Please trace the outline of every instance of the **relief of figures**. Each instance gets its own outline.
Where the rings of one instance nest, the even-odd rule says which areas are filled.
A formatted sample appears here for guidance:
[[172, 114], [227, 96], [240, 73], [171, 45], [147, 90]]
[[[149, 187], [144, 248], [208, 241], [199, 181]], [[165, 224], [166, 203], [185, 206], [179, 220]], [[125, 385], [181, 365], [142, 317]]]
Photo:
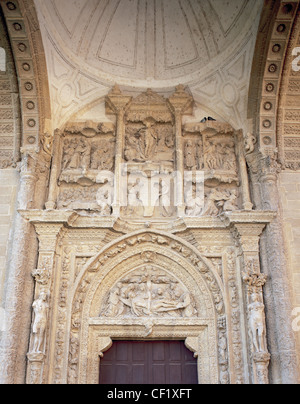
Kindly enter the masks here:
[[92, 170], [98, 170], [100, 171], [105, 170], [112, 171], [114, 167], [114, 146], [113, 141], [103, 141], [100, 143], [95, 143], [97, 142], [92, 143], [91, 167]]
[[92, 141], [83, 137], [65, 138], [63, 150], [62, 171], [74, 171], [81, 170], [85, 171], [90, 170], [107, 170], [112, 171], [114, 167], [114, 140], [104, 140]]
[[210, 192], [207, 196], [205, 206], [201, 216], [217, 216], [224, 212], [237, 211], [238, 209], [238, 192], [236, 189], [230, 190], [220, 190], [216, 188]]
[[186, 141], [184, 148], [184, 159], [185, 169], [189, 171], [196, 170], [203, 170], [204, 168], [204, 162], [203, 145], [202, 138], [200, 138], [196, 140], [191, 140], [191, 139]]
[[[137, 218], [168, 218], [173, 216], [176, 210], [175, 209], [173, 199], [173, 185], [170, 176], [164, 175], [158, 175], [158, 177], [148, 178], [141, 174], [140, 176], [128, 179], [127, 188], [127, 198], [126, 207], [124, 207], [123, 212], [125, 216]], [[149, 185], [151, 185], [151, 192], [149, 192]]]
[[159, 271], [151, 267], [147, 267], [144, 271], [139, 271], [140, 273], [123, 280], [118, 283], [109, 294], [106, 305], [102, 313], [104, 317], [119, 317], [121, 316], [128, 317], [184, 317], [188, 318], [198, 316], [193, 299], [189, 292], [177, 281], [170, 277], [162, 271]]
[[201, 192], [196, 192], [191, 190], [185, 194], [186, 210], [186, 215], [192, 217], [211, 216], [215, 217], [219, 216], [222, 212], [230, 212], [239, 210], [238, 202], [238, 198], [239, 194], [237, 189], [221, 189], [215, 188], [206, 194], [205, 202], [201, 196]]
[[114, 184], [112, 179], [106, 178], [101, 178], [97, 181], [100, 185], [89, 186], [85, 187], [76, 185], [63, 187], [61, 189], [57, 205], [59, 209], [82, 210], [95, 211], [98, 215], [105, 216], [110, 216], [112, 212], [112, 206], [114, 195]]
[[150, 117], [145, 119], [143, 122], [143, 126], [134, 124], [128, 125], [126, 129], [126, 137], [124, 157], [127, 162], [137, 162], [174, 161], [174, 139], [172, 126], [166, 125], [158, 125], [154, 119]]
[[64, 151], [62, 165], [62, 170], [83, 169], [88, 169], [90, 164], [91, 147], [86, 140], [82, 139], [75, 138], [73, 139], [66, 139], [64, 143]]
[[235, 152], [235, 143], [232, 139], [231, 141], [225, 138], [212, 138], [206, 140], [205, 145], [205, 154], [204, 152], [205, 167], [210, 170], [225, 171], [231, 172], [237, 175], [237, 160]]

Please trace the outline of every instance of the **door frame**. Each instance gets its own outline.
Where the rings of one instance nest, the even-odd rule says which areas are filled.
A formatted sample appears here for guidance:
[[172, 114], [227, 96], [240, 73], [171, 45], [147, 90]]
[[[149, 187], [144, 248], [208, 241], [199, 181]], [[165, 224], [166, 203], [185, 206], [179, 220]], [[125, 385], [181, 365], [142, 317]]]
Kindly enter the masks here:
[[[79, 384], [98, 384], [100, 377], [100, 362], [105, 352], [111, 348], [113, 344], [113, 340], [138, 340], [143, 341], [166, 340], [183, 340], [187, 348], [194, 354], [197, 359], [198, 380], [199, 384], [219, 384], [218, 360], [216, 327], [213, 321], [205, 319], [190, 320], [186, 319], [176, 320], [176, 325], [173, 319], [166, 323], [166, 319], [157, 319], [143, 322], [143, 319], [137, 319], [134, 325], [131, 318], [130, 324], [123, 320], [119, 324], [113, 323], [107, 320], [103, 324], [103, 319], [93, 318], [89, 320], [88, 340], [88, 344], [85, 344], [79, 362]], [[151, 327], [151, 335], [147, 335], [149, 332], [149, 327]]]
[[[126, 384], [130, 385], [139, 384], [139, 385], [148, 384], [152, 385], [163, 384], [171, 385], [175, 383], [176, 385], [187, 384], [194, 384], [198, 383], [197, 357], [185, 346], [185, 341], [180, 339], [164, 340], [155, 339], [147, 340], [132, 340], [114, 339], [111, 348], [104, 353], [103, 357], [100, 361], [99, 385], [105, 385]], [[153, 368], [157, 365], [160, 369], [164, 368], [165, 381], [162, 381], [160, 374]], [[116, 381], [115, 377], [117, 373], [122, 375], [126, 374], [127, 382], [123, 381]], [[107, 378], [105, 375], [107, 371], [111, 375]], [[178, 378], [176, 383], [174, 377]]]

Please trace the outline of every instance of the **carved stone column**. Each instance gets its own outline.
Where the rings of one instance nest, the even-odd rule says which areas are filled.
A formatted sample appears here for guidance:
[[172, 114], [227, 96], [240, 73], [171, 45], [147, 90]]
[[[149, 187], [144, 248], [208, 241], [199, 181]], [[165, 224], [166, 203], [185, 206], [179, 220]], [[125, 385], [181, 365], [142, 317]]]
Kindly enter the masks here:
[[53, 278], [53, 270], [55, 263], [55, 253], [59, 234], [63, 225], [60, 223], [50, 225], [44, 224], [34, 224], [39, 238], [39, 253], [38, 268], [33, 271], [32, 275], [35, 280], [35, 295], [32, 307], [33, 311], [31, 335], [29, 349], [27, 356], [28, 360], [27, 375], [27, 384], [43, 384], [43, 371], [44, 363], [47, 353], [47, 339], [49, 331], [49, 308], [51, 300], [51, 286]]
[[23, 210], [35, 208], [34, 207], [35, 185], [38, 178], [36, 174], [37, 156], [31, 153], [25, 152], [23, 156], [20, 168], [20, 188], [18, 197], [18, 201], [19, 209]]
[[267, 342], [267, 333], [263, 288], [267, 280], [267, 276], [261, 273], [260, 262], [260, 244], [261, 236], [267, 224], [272, 223], [277, 214], [272, 211], [251, 211], [240, 213], [241, 212], [224, 213], [221, 217], [225, 224], [230, 228], [239, 250], [238, 259], [241, 277], [243, 278], [245, 289], [244, 301], [247, 308], [249, 342], [248, 353], [249, 361], [252, 365], [250, 378], [253, 384], [269, 384], [269, 374], [268, 370], [271, 357], [268, 351]]
[[177, 211], [179, 217], [185, 217], [185, 208], [186, 208], [184, 200], [184, 157], [182, 137], [182, 117], [185, 112], [191, 107], [193, 103], [193, 99], [190, 95], [185, 92], [184, 86], [180, 85], [176, 88], [176, 92], [169, 98], [169, 102], [174, 113], [175, 119], [176, 137], [175, 135], [176, 143], [176, 165], [178, 178], [177, 179]]
[[117, 120], [116, 141], [115, 164], [115, 175], [113, 212], [113, 216], [120, 217], [121, 199], [121, 194], [122, 168], [123, 156], [125, 133], [125, 121], [124, 123], [126, 108], [132, 99], [132, 97], [127, 96], [123, 95], [118, 86], [116, 85], [109, 94], [106, 98], [106, 102], [108, 107], [116, 116]]
[[243, 208], [243, 209], [247, 211], [251, 211], [253, 208], [253, 204], [251, 200], [249, 182], [249, 178], [247, 168], [246, 160], [244, 152], [244, 145], [243, 132], [238, 130], [237, 134], [238, 142], [237, 142], [239, 161], [240, 172], [242, 183]]
[[262, 263], [265, 273], [267, 273], [270, 279], [266, 286], [264, 291], [266, 304], [268, 310], [267, 325], [270, 330], [274, 330], [270, 336], [269, 341], [274, 359], [272, 369], [272, 378], [273, 383], [298, 384], [298, 370], [295, 340], [292, 328], [292, 307], [288, 275], [288, 267], [285, 254], [285, 244], [283, 232], [283, 220], [281, 214], [278, 177], [282, 167], [277, 163], [277, 156], [275, 152], [269, 151], [268, 155], [260, 155], [260, 168], [259, 177], [261, 192], [261, 199], [265, 209], [270, 208], [278, 213], [276, 218], [272, 223], [268, 225], [261, 242], [262, 256]]
[[266, 325], [265, 316], [265, 308], [263, 296], [263, 288], [267, 279], [266, 275], [262, 274], [260, 269], [259, 248], [259, 243], [260, 237], [265, 227], [265, 224], [235, 223], [234, 228], [235, 237], [238, 242], [240, 248], [242, 268], [242, 274], [243, 280], [246, 286], [246, 297], [248, 322], [249, 344], [249, 351], [252, 362], [252, 376], [254, 384], [269, 384], [268, 368], [271, 356], [268, 352], [267, 345]]
[[247, 160], [250, 170], [252, 186], [252, 192], [255, 204], [257, 209], [271, 209], [277, 212], [277, 217], [267, 227], [261, 238], [261, 263], [263, 270], [268, 276], [268, 281], [264, 289], [264, 297], [268, 315], [266, 320], [269, 331], [268, 336], [268, 342], [273, 360], [271, 361], [270, 372], [272, 383], [277, 384], [285, 383], [290, 384], [298, 384], [298, 372], [295, 337], [291, 328], [292, 320], [291, 316], [293, 307], [292, 308], [289, 283], [288, 268], [285, 255], [285, 245], [283, 232], [278, 181], [278, 176], [281, 170], [280, 164], [278, 164], [276, 150], [264, 148], [264, 155], [261, 151], [255, 150], [255, 145], [251, 146], [247, 154]]
[[53, 151], [53, 155], [51, 173], [49, 188], [49, 193], [48, 200], [46, 203], [46, 209], [55, 209], [56, 205], [57, 193], [57, 181], [59, 174], [60, 170], [61, 158], [60, 152], [61, 146], [61, 132], [58, 130], [56, 130], [54, 136]]
[[[28, 345], [28, 330], [30, 322], [30, 307], [32, 296], [33, 283], [30, 274], [32, 268], [35, 264], [37, 249], [36, 236], [33, 228], [30, 223], [23, 219], [21, 215], [17, 213], [14, 223], [14, 232], [12, 246], [11, 256], [8, 273], [6, 301], [6, 329], [9, 331], [3, 334], [0, 344], [0, 384], [15, 384], [24, 383], [25, 367], [25, 358]], [[20, 167], [20, 187], [18, 195], [18, 205], [19, 209], [35, 208], [34, 202], [35, 188], [37, 179], [36, 170], [36, 161], [37, 155], [24, 151], [22, 161]]]

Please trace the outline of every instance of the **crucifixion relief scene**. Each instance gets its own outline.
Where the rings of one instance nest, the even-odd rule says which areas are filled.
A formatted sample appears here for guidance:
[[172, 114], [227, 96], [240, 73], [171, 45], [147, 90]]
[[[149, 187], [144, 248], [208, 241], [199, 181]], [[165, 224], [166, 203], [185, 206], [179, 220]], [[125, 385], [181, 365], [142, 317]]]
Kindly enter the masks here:
[[104, 385], [177, 384], [300, 384], [300, 282], [299, 271], [300, 217], [300, 0], [0, 0], [0, 384], [89, 384]]

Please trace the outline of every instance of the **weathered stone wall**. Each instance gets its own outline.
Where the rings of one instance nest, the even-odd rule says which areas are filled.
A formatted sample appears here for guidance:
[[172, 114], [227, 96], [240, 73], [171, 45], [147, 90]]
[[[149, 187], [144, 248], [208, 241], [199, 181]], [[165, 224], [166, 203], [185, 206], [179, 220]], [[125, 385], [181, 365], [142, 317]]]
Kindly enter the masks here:
[[[300, 172], [282, 172], [280, 176], [280, 189], [281, 203], [284, 221], [283, 222], [285, 237], [287, 256], [289, 265], [291, 279], [293, 302], [294, 307], [300, 307], [300, 252], [299, 248], [300, 242]], [[299, 335], [299, 343], [300, 341], [300, 333]]]
[[2, 13], [0, 8], [0, 47], [2, 50], [1, 56], [2, 61], [0, 71], [0, 169], [11, 167], [14, 167], [16, 162], [19, 158], [20, 150], [20, 130], [20, 115], [19, 92], [16, 71], [7, 31]]
[[4, 325], [5, 311], [4, 303], [5, 299], [5, 281], [9, 259], [8, 252], [9, 254], [12, 239], [13, 225], [16, 209], [16, 200], [19, 178], [18, 172], [14, 169], [10, 169], [8, 170], [0, 170], [0, 306], [1, 310], [0, 327], [0, 332], [4, 331], [5, 323]]
[[16, 209], [16, 198], [19, 180], [19, 176], [16, 167], [20, 151], [20, 114], [18, 88], [17, 77], [14, 62], [6, 28], [2, 14], [0, 9], [0, 42], [1, 54], [0, 83], [0, 337], [5, 328], [5, 283], [9, 259], [9, 253], [11, 244], [13, 225]]

